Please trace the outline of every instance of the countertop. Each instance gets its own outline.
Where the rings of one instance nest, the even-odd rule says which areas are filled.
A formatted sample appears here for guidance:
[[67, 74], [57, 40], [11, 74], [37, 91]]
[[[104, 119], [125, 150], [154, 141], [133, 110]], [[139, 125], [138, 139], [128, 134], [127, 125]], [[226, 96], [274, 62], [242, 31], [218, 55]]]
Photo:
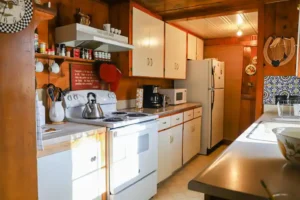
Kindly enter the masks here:
[[79, 139], [84, 136], [92, 135], [98, 132], [106, 132], [106, 128], [105, 127], [89, 125], [76, 123], [66, 122], [65, 124], [59, 125], [51, 125], [47, 124], [46, 127], [47, 129], [52, 128], [56, 129], [61, 131], [50, 133], [43, 133], [43, 145], [46, 146], [65, 142], [72, 141]]
[[198, 191], [209, 195], [226, 199], [239, 200], [265, 200], [267, 196], [265, 191], [261, 185], [259, 180], [264, 180], [272, 193], [286, 193], [290, 195], [289, 200], [300, 199], [300, 168], [289, 165], [280, 152], [276, 140], [276, 136], [270, 130], [276, 127], [300, 127], [300, 123], [294, 122], [273, 121], [276, 115], [271, 113], [266, 113], [254, 123], [241, 135], [209, 166], [204, 170], [195, 178], [189, 182], [188, 189]]
[[199, 107], [202, 107], [201, 103], [184, 103], [186, 104], [182, 104], [173, 106], [168, 106], [164, 108], [154, 109], [156, 108], [149, 108], [137, 109], [135, 108], [123, 109], [123, 111], [132, 112], [142, 112], [146, 113], [159, 115], [159, 117], [161, 117], [175, 113], [180, 112], [181, 112], [192, 109]]

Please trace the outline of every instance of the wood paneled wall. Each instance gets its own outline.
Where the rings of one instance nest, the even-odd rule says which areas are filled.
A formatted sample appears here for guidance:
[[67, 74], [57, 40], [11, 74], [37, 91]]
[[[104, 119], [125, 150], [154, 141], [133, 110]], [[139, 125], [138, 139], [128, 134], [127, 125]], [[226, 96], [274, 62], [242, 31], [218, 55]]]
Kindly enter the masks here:
[[225, 79], [224, 102], [224, 138], [228, 140], [234, 140], [238, 136], [239, 130], [240, 107], [241, 99], [242, 80], [243, 60], [244, 47], [241, 45], [218, 45], [214, 46], [204, 46], [204, 58], [217, 58], [221, 61], [225, 61]]
[[0, 42], [1, 46], [0, 51], [0, 200], [7, 200], [28, 199], [33, 200], [38, 199], [37, 194], [37, 169], [35, 119], [35, 96], [34, 73], [34, 54], [33, 50], [34, 32], [34, 25], [33, 22], [27, 28], [20, 32], [12, 34], [8, 34], [0, 33]]
[[[55, 44], [55, 40], [54, 36], [55, 32], [55, 27], [58, 26], [66, 25], [71, 23], [75, 23], [74, 15], [76, 11], [76, 8], [81, 8], [82, 12], [92, 15], [92, 21], [91, 26], [102, 29], [103, 24], [109, 21], [109, 7], [107, 4], [100, 1], [90, 0], [85, 1], [79, 0], [52, 0], [52, 5], [58, 9], [58, 16], [54, 19], [48, 22], [44, 22], [39, 25], [38, 30], [39, 36], [39, 40], [48, 43], [50, 47]], [[133, 99], [136, 95], [136, 88], [145, 84], [154, 84], [158, 85], [162, 87], [172, 87], [173, 83], [172, 80], [159, 79], [151, 78], [144, 78], [130, 77], [124, 76], [121, 80], [119, 87], [116, 93], [118, 100]], [[49, 65], [51, 65], [53, 61], [52, 60], [38, 59], [45, 64], [45, 68], [44, 72], [40, 73], [36, 73], [37, 80], [37, 84], [38, 88], [43, 88], [47, 83], [52, 83], [64, 89], [68, 88], [70, 85], [70, 77], [69, 66], [72, 62], [64, 62], [61, 66], [61, 72], [58, 74], [49, 74], [48, 69]], [[128, 36], [129, 27], [123, 27], [120, 23], [120, 26], [116, 27], [122, 29], [122, 35]], [[119, 62], [117, 66], [121, 69], [125, 69], [128, 65], [128, 63]]]
[[[297, 40], [299, 11], [297, 9], [298, 0], [290, 0], [285, 2], [270, 4], [265, 5], [264, 12], [264, 41], [266, 41], [269, 37], [274, 35], [278, 36], [289, 37], [287, 38], [294, 37], [297, 42]], [[271, 75], [274, 76], [295, 76], [296, 72], [295, 70], [296, 62], [296, 55], [288, 64], [279, 67], [275, 67], [268, 65], [265, 61], [264, 71], [264, 75], [267, 76]]]

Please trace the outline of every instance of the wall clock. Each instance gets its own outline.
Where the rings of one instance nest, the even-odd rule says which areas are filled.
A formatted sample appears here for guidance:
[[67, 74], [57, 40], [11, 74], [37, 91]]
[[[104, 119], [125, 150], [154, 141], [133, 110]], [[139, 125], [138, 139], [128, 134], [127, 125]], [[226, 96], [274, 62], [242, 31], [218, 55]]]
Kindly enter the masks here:
[[32, 2], [31, 0], [0, 0], [0, 32], [7, 33], [13, 33], [21, 31], [29, 25], [31, 21], [33, 13], [33, 9]]

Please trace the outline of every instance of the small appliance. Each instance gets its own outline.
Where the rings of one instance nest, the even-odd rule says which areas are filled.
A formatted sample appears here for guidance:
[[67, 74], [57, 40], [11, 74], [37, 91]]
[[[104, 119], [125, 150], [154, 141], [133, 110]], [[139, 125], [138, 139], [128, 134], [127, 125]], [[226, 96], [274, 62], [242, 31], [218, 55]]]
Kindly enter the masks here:
[[180, 89], [159, 89], [159, 93], [162, 94], [166, 95], [168, 97], [167, 99], [167, 103], [170, 105], [175, 105], [182, 104], [187, 102], [187, 89], [182, 88]]
[[175, 88], [180, 88], [184, 87], [189, 91], [187, 95], [187, 100], [191, 102], [201, 102], [203, 110], [202, 121], [201, 149], [200, 153], [205, 154], [209, 153], [217, 144], [223, 140], [223, 132], [224, 110], [224, 62], [221, 62], [215, 59], [207, 59], [199, 61], [188, 61], [187, 64], [188, 71], [187, 72], [187, 80], [176, 80], [174, 83]]
[[144, 85], [143, 88], [144, 91], [143, 96], [143, 107], [146, 108], [158, 108], [162, 107], [161, 102], [161, 96], [158, 92], [158, 88], [160, 88], [156, 85]]

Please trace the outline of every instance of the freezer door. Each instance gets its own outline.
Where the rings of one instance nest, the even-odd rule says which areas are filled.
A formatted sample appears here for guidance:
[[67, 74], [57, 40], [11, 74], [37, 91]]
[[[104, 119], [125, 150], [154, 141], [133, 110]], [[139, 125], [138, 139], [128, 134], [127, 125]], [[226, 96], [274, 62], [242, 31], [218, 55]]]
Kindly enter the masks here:
[[212, 112], [211, 135], [211, 139], [210, 148], [214, 147], [216, 144], [223, 140], [223, 131], [224, 111], [224, 89], [214, 89], [212, 93]]
[[213, 66], [214, 68], [214, 88], [224, 88], [224, 62], [215, 61]]

